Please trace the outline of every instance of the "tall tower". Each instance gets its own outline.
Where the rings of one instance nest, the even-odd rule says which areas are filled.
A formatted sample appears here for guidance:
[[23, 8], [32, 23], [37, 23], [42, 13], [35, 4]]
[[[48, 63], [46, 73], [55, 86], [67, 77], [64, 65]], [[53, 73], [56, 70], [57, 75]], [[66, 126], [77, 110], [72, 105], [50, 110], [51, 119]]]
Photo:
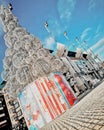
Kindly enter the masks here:
[[6, 86], [12, 97], [13, 95], [15, 98], [19, 91], [21, 91], [26, 85], [30, 83], [36, 79], [41, 76], [47, 75], [51, 72], [58, 71], [67, 71], [67, 68], [63, 62], [55, 56], [52, 55], [48, 50], [44, 49], [42, 45], [40, 40], [27, 32], [26, 29], [25, 29], [19, 25], [18, 20], [12, 13], [10, 9], [6, 9], [6, 8], [2, 6], [1, 8], [1, 12], [0, 16], [3, 24], [3, 28], [5, 33], [4, 40], [5, 38], [5, 43], [7, 47], [3, 61], [4, 65], [4, 70], [2, 73], [2, 79], [6, 81], [7, 81]]

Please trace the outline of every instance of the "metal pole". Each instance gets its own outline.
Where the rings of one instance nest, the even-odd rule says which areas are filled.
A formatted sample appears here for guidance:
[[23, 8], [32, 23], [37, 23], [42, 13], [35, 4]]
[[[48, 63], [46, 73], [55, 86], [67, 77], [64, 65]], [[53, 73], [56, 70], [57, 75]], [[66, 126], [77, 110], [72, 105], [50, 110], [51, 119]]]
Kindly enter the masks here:
[[[98, 56], [96, 57], [95, 53], [90, 49], [89, 48], [91, 47], [89, 47], [87, 42], [85, 41], [84, 41], [86, 48], [86, 49], [90, 50], [93, 55], [95, 57], [101, 62], [102, 62], [100, 58]], [[95, 59], [96, 58], [94, 58], [94, 59]]]
[[[76, 50], [76, 48], [75, 44], [71, 41], [67, 35], [67, 32], [65, 30], [64, 34], [65, 38], [71, 43], [72, 47]], [[83, 81], [84, 80], [87, 87], [90, 88], [89, 84], [87, 83], [82, 75], [75, 70], [77, 74], [81, 77], [82, 77]], [[80, 60], [79, 61], [80, 63], [84, 68], [85, 70], [85, 68]], [[80, 71], [82, 71], [80, 67], [77, 65]], [[74, 66], [72, 65], [71, 63], [72, 67]], [[88, 75], [87, 72], [86, 75]], [[83, 56], [82, 57], [83, 59]]]
[[67, 33], [68, 32], [64, 31], [64, 37], [71, 43], [72, 47], [76, 50], [76, 48], [75, 44], [71, 41], [67, 35]]
[[54, 40], [56, 43], [57, 41], [52, 33], [49, 29], [48, 26], [49, 26], [47, 20], [44, 25], [44, 26], [46, 30]]
[[[96, 69], [93, 64], [92, 61], [88, 59], [89, 64], [92, 66], [93, 70], [93, 71], [98, 79], [102, 79], [101, 78], [99, 75], [96, 71]], [[86, 50], [81, 44], [79, 41], [78, 37], [76, 37], [76, 41], [81, 47], [85, 52]], [[100, 65], [96, 63], [98, 66]], [[83, 59], [85, 60], [84, 56]], [[95, 60], [94, 61], [95, 63]]]

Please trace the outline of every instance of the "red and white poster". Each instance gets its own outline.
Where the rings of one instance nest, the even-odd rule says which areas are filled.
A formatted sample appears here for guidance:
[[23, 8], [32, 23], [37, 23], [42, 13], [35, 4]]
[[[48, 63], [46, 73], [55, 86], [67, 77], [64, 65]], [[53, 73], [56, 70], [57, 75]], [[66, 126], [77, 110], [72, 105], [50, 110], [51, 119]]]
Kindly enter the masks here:
[[29, 129], [31, 130], [32, 127], [38, 129], [42, 127], [47, 123], [48, 123], [53, 120], [67, 110], [70, 106], [74, 105], [74, 103], [76, 100], [76, 98], [72, 90], [63, 75], [59, 73], [51, 73], [49, 76], [45, 77], [41, 77], [36, 80], [27, 86], [26, 86], [25, 90], [18, 95], [19, 100], [23, 113]]

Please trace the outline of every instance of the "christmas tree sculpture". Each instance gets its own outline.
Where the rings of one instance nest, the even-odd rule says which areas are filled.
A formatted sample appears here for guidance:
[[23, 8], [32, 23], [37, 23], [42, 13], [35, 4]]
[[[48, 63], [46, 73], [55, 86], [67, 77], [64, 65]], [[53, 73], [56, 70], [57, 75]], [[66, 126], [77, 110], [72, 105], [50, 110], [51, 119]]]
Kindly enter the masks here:
[[12, 13], [10, 9], [6, 9], [6, 8], [2, 6], [1, 8], [1, 12], [0, 16], [3, 24], [4, 32], [6, 33], [4, 37], [5, 41], [5, 43], [7, 47], [3, 61], [4, 66], [4, 70], [2, 73], [2, 79], [8, 82], [6, 84], [7, 89], [12, 96], [15, 97], [16, 97], [19, 91], [23, 90], [25, 86], [33, 81], [39, 77], [43, 76], [55, 71], [60, 71], [66, 72], [67, 70], [67, 68], [63, 62], [55, 56], [52, 55], [48, 50], [44, 49], [39, 39], [28, 33], [24, 28], [19, 25], [18, 20]]

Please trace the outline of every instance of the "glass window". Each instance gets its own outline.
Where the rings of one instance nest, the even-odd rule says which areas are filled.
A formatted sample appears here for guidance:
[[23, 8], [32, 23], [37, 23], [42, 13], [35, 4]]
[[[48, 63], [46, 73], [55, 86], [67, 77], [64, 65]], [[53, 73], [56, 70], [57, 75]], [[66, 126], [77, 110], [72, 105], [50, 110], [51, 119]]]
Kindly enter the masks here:
[[15, 103], [17, 104], [14, 104], [15, 108], [18, 108], [19, 107], [19, 103]]
[[22, 115], [22, 111], [20, 109], [17, 113], [18, 117]]
[[13, 109], [10, 109], [9, 112], [11, 115], [13, 113]]

